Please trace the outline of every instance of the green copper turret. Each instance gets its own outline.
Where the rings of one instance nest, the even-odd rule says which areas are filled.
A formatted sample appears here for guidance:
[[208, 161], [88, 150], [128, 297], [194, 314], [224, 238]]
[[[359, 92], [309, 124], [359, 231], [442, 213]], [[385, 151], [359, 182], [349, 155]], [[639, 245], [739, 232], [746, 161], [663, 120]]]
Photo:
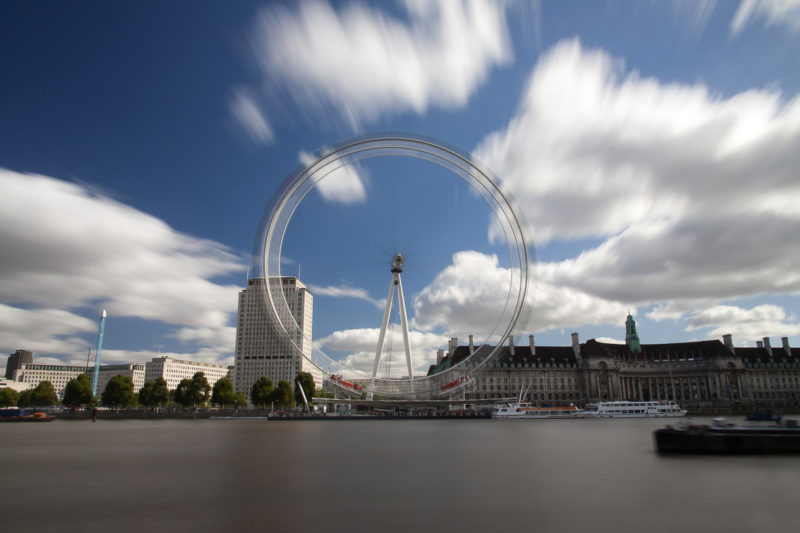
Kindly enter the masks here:
[[636, 331], [636, 325], [635, 321], [629, 313], [626, 320], [626, 343], [630, 351], [636, 353], [641, 353], [641, 347], [638, 335]]

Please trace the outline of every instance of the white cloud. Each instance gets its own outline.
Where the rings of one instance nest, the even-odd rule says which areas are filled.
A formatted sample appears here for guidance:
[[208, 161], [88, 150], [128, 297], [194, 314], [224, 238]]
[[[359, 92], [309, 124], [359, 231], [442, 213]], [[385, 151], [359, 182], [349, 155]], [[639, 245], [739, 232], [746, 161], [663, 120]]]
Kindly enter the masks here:
[[[336, 167], [326, 173], [321, 171], [315, 176], [318, 180], [315, 187], [325, 201], [346, 205], [362, 203], [366, 200], [366, 189], [363, 182], [362, 175], [363, 171], [357, 163], [352, 163]], [[302, 150], [299, 154], [299, 160], [305, 165], [311, 165], [316, 161], [316, 157]]]
[[291, 8], [275, 4], [261, 9], [251, 36], [251, 47], [267, 85], [279, 85], [305, 110], [317, 111], [316, 116], [335, 114], [357, 129], [362, 122], [374, 120], [380, 116], [410, 110], [422, 115], [429, 107], [457, 108], [465, 105], [469, 97], [486, 78], [491, 68], [508, 63], [512, 58], [505, 16], [506, 3], [481, 0], [434, 2], [407, 0], [402, 3], [408, 19], [394, 17], [359, 2], [351, 2], [336, 10], [326, 1], [302, 2]]
[[800, 290], [800, 277], [795, 267], [800, 260], [800, 241], [795, 236], [800, 206], [800, 186], [795, 173], [800, 163], [800, 97], [784, 100], [777, 90], [750, 90], [725, 99], [714, 95], [703, 85], [667, 84], [625, 69], [623, 62], [600, 50], [585, 50], [576, 39], [558, 44], [541, 58], [532, 74], [519, 111], [505, 129], [489, 135], [475, 151], [476, 157], [496, 172], [521, 205], [539, 243], [588, 237], [604, 239], [603, 243], [572, 258], [538, 267], [553, 285], [609, 301], [643, 305], [682, 300], [720, 300], [764, 293], [780, 293]]
[[741, 32], [746, 25], [760, 17], [768, 27], [775, 26], [782, 26], [791, 31], [800, 31], [800, 0], [741, 0], [730, 26], [731, 33], [735, 35]]
[[[497, 336], [504, 331], [511, 319], [509, 304], [506, 297], [510, 292], [516, 298], [510, 269], [499, 266], [497, 257], [473, 251], [454, 253], [452, 264], [439, 273], [431, 284], [420, 292], [413, 302], [414, 313], [413, 324], [422, 330], [447, 329], [447, 335], [463, 339], [472, 333], [476, 343], [497, 342]], [[515, 330], [515, 334], [539, 332], [557, 328], [576, 327], [586, 324], [618, 323], [627, 312], [627, 306], [620, 302], [602, 298], [557, 283], [557, 265], [539, 264], [536, 268], [536, 275], [528, 289], [525, 306], [532, 314], [524, 313]]]
[[769, 304], [762, 304], [749, 309], [728, 305], [718, 305], [689, 314], [687, 318], [688, 325], [686, 329], [690, 331], [701, 329], [712, 328], [709, 335], [719, 337], [725, 334], [732, 334], [734, 339], [739, 342], [754, 341], [763, 337], [782, 336], [790, 336], [800, 333], [800, 324], [797, 317], [787, 315], [784, 309], [780, 306]]
[[[157, 218], [105, 197], [94, 194], [85, 187], [40, 175], [26, 174], [0, 169], [0, 190], [4, 190], [4, 208], [0, 212], [0, 240], [4, 246], [0, 270], [0, 300], [7, 303], [0, 311], [4, 315], [2, 324], [12, 329], [1, 337], [5, 343], [27, 342], [40, 351], [63, 353], [86, 350], [80, 335], [97, 328], [96, 322], [78, 319], [70, 310], [83, 307], [108, 309], [109, 317], [136, 317], [180, 326], [174, 335], [179, 339], [212, 343], [217, 355], [233, 351], [229, 323], [236, 308], [237, 287], [217, 284], [211, 278], [242, 270], [241, 260], [220, 244], [179, 233]], [[55, 325], [32, 330], [19, 324], [32, 316], [22, 309], [31, 309], [32, 314]], [[0, 347], [12, 350], [20, 346]]]
[[[371, 375], [380, 329], [376, 328], [361, 328], [338, 331], [314, 342], [325, 351], [351, 352], [341, 360], [347, 368]], [[415, 374], [426, 373], [429, 366], [436, 360], [436, 350], [447, 346], [448, 337], [431, 333], [409, 330], [409, 343], [411, 350], [412, 362]], [[402, 335], [399, 327], [387, 328], [379, 371], [379, 377], [386, 377], [387, 365], [391, 365], [390, 376], [395, 377], [407, 375], [407, 370]]]
[[251, 94], [246, 88], [238, 87], [233, 90], [228, 103], [230, 113], [246, 133], [255, 141], [262, 144], [270, 144], [274, 138], [274, 133], [262, 110]]
[[0, 303], [0, 339], [3, 339], [3, 351], [13, 352], [17, 349], [27, 349], [35, 352], [52, 353], [85, 353], [95, 343], [87, 344], [81, 335], [97, 330], [99, 323], [62, 309], [45, 308], [32, 310], [24, 309]]
[[314, 296], [326, 296], [338, 298], [352, 298], [365, 301], [380, 309], [384, 308], [386, 303], [386, 299], [374, 299], [370, 297], [367, 291], [363, 289], [347, 286], [319, 286], [311, 284], [307, 286], [309, 290]]

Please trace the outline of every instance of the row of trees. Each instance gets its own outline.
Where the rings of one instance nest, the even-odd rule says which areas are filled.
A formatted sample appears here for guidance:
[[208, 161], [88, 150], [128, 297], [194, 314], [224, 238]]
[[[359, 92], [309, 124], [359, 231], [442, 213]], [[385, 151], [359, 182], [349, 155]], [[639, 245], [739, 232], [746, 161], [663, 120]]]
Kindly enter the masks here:
[[[227, 378], [221, 378], [211, 388], [203, 372], [198, 372], [190, 379], [183, 379], [173, 391], [169, 390], [166, 382], [162, 377], [148, 381], [136, 394], [131, 377], [118, 375], [111, 378], [101, 395], [102, 405], [109, 407], [132, 407], [138, 405], [146, 407], [163, 407], [176, 404], [186, 408], [203, 406], [209, 403], [223, 407], [244, 407], [248, 403], [243, 392], [235, 393], [232, 382]], [[313, 396], [315, 384], [311, 373], [301, 372], [296, 379], [294, 390], [288, 381], [280, 380], [276, 388], [270, 379], [263, 376], [256, 381], [251, 390], [251, 399], [254, 405], [264, 408], [274, 405], [279, 408], [287, 408], [303, 403], [300, 386], [309, 400]], [[5, 406], [33, 407], [54, 405], [58, 403], [57, 395], [50, 381], [43, 381], [35, 388], [19, 393], [10, 388], [0, 389], [0, 407]], [[73, 407], [94, 405], [98, 402], [92, 394], [92, 388], [88, 375], [82, 374], [68, 382], [64, 392], [63, 404]]]
[[58, 397], [52, 385], [49, 381], [42, 381], [36, 388], [18, 392], [10, 388], [6, 388], [0, 389], [0, 407], [18, 406], [21, 407], [29, 407], [50, 406], [58, 403]]

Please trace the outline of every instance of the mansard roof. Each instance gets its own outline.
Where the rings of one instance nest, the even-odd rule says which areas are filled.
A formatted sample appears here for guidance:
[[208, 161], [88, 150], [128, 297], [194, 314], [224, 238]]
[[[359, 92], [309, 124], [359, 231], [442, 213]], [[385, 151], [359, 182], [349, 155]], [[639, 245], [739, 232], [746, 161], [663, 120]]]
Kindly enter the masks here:
[[694, 359], [698, 358], [727, 357], [733, 356], [720, 340], [697, 341], [678, 343], [641, 344], [641, 352], [634, 353], [629, 350], [626, 344], [606, 343], [590, 339], [581, 345], [581, 352], [584, 357], [607, 357], [619, 359], [639, 360], [658, 359]]
[[765, 347], [736, 347], [735, 352], [743, 361], [746, 366], [756, 366], [760, 364], [787, 362], [800, 363], [800, 348], [789, 348], [789, 354], [783, 346], [771, 348], [771, 355]]
[[[641, 352], [636, 353], [629, 350], [626, 344], [608, 343], [590, 339], [580, 345], [581, 356], [586, 358], [601, 357], [628, 360], [662, 360], [667, 359], [678, 360], [740, 357], [746, 366], [756, 366], [764, 364], [789, 363], [800, 364], [800, 348], [789, 348], [789, 354], [783, 346], [772, 347], [772, 357], [764, 347], [735, 347], [733, 354], [720, 340], [708, 340], [677, 343], [641, 344]], [[534, 355], [529, 345], [514, 346], [513, 355], [509, 346], [503, 346], [497, 352], [490, 363], [490, 367], [524, 367], [524, 365], [548, 363], [569, 366], [578, 364], [572, 346], [536, 346]], [[470, 355], [468, 346], [457, 346], [451, 355], [446, 355], [440, 364], [429, 366], [428, 376], [463, 362]], [[492, 346], [482, 345], [475, 350], [492, 350]]]

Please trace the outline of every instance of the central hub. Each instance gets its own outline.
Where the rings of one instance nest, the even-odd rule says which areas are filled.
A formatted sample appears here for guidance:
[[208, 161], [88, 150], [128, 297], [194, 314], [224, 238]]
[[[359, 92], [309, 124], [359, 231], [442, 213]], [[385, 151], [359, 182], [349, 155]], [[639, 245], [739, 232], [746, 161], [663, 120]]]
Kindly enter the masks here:
[[399, 253], [394, 256], [392, 263], [392, 267], [391, 272], [398, 273], [402, 272], [402, 268], [404, 261], [404, 256]]

